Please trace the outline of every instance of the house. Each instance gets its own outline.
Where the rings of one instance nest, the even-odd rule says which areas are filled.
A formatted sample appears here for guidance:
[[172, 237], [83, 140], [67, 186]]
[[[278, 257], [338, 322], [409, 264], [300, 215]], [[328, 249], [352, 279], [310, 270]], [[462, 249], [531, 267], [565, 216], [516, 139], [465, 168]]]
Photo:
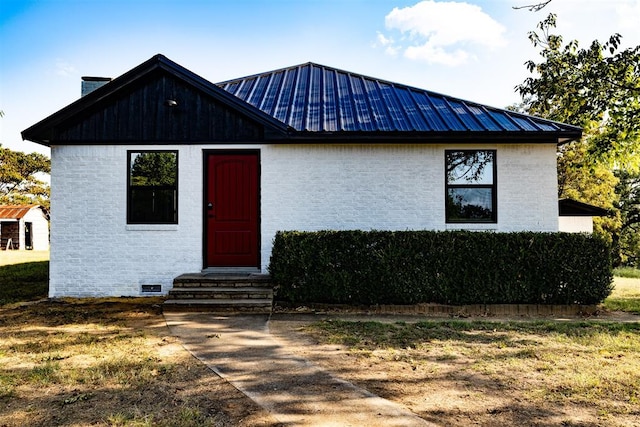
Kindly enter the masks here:
[[598, 216], [606, 216], [610, 214], [606, 209], [567, 198], [559, 199], [559, 231], [563, 232], [578, 233], [593, 233], [593, 217]]
[[0, 250], [30, 250], [45, 251], [49, 249], [49, 215], [47, 211], [43, 206], [32, 204], [30, 205], [0, 205]]
[[267, 272], [274, 235], [279, 230], [369, 229], [390, 230], [425, 229], [441, 230], [558, 231], [556, 145], [580, 138], [582, 129], [313, 63], [308, 63], [214, 84], [158, 54], [22, 132], [23, 138], [51, 147], [51, 203], [55, 212], [51, 226], [50, 296], [143, 295], [148, 288], [167, 294], [174, 277], [186, 272], [215, 271]]

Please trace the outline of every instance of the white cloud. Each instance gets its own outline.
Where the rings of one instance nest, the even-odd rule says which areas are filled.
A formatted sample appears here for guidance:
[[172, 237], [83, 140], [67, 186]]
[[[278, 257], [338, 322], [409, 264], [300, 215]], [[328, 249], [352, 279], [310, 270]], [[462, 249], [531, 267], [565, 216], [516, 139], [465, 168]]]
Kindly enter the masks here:
[[432, 63], [437, 63], [449, 66], [454, 66], [463, 64], [467, 62], [470, 56], [468, 52], [461, 49], [457, 49], [453, 51], [447, 50], [429, 43], [424, 43], [426, 44], [415, 46], [410, 46], [406, 48], [404, 55], [407, 58], [413, 60], [425, 60]]
[[385, 49], [385, 53], [391, 56], [396, 56], [401, 48], [396, 45], [392, 37], [388, 38], [383, 34], [381, 32], [377, 32], [376, 42], [373, 47], [382, 47]]
[[75, 67], [71, 64], [59, 58], [56, 61], [56, 67], [55, 65], [56, 73], [57, 75], [64, 76], [64, 77], [73, 75], [77, 74], [77, 71]]
[[403, 50], [405, 57], [414, 60], [453, 66], [464, 64], [471, 58], [477, 56], [471, 52], [479, 47], [492, 49], [507, 45], [503, 34], [507, 29], [488, 15], [478, 6], [463, 2], [437, 2], [433, 0], [424, 0], [412, 6], [403, 8], [394, 8], [385, 18], [386, 29], [397, 30], [402, 34], [409, 37], [404, 37], [400, 43], [394, 43], [393, 38], [378, 34], [378, 40], [382, 39], [389, 42], [385, 47], [387, 51], [391, 49], [395, 51]]
[[619, 20], [620, 26], [623, 30], [637, 30], [640, 19], [640, 0], [630, 0], [632, 1], [622, 2], [614, 4], [615, 10]]

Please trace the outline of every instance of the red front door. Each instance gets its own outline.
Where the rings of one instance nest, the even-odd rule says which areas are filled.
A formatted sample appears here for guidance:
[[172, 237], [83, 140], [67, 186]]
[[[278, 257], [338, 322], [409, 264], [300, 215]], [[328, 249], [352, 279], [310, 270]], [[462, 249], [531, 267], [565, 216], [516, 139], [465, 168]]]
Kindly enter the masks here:
[[206, 163], [206, 193], [205, 207], [206, 229], [206, 267], [259, 267], [259, 196], [258, 153], [243, 153], [241, 154], [207, 154]]

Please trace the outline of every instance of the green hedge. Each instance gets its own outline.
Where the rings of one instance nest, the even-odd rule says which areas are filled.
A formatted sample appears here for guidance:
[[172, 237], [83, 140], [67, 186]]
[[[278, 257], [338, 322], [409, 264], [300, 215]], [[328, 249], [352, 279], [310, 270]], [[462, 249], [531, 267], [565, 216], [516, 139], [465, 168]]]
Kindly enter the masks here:
[[608, 245], [599, 238], [583, 234], [522, 232], [506, 233], [453, 231], [449, 232], [423, 231], [336, 231], [302, 232], [277, 232], [274, 242], [269, 270], [277, 287], [277, 299], [296, 303], [377, 304], [399, 304], [436, 303], [457, 305], [470, 304], [593, 304], [603, 301], [612, 291], [612, 271]]

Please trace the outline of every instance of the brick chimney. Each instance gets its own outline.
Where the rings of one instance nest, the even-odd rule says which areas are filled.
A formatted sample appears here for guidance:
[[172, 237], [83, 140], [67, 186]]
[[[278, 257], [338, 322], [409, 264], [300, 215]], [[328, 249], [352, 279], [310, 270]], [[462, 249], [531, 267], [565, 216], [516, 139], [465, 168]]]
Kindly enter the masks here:
[[106, 77], [90, 77], [86, 76], [81, 78], [82, 79], [81, 86], [81, 96], [83, 97], [88, 94], [111, 81], [113, 79]]

